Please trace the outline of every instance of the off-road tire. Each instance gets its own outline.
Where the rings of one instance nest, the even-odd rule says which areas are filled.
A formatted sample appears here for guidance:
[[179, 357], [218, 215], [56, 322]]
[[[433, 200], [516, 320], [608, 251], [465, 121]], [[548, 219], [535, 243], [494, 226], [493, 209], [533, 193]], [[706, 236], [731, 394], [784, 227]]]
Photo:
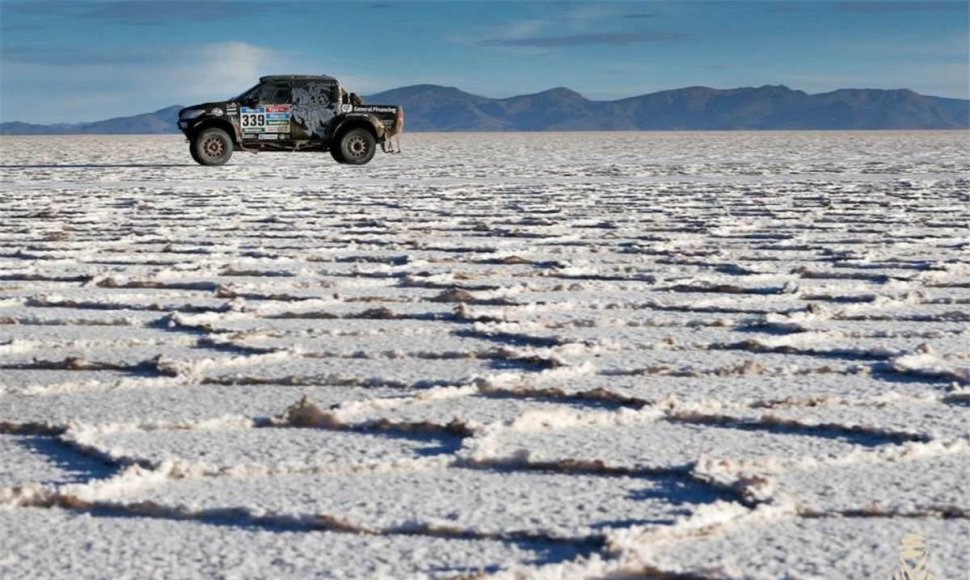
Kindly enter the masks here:
[[339, 147], [333, 147], [328, 150], [335, 162], [343, 164], [346, 163], [340, 152]]
[[199, 132], [192, 141], [190, 146], [193, 159], [201, 165], [216, 166], [225, 164], [233, 154], [233, 141], [227, 132], [222, 129], [213, 127]]
[[195, 162], [201, 165], [206, 165], [203, 161], [199, 156], [196, 151], [195, 143], [191, 142], [189, 145], [189, 149], [190, 155]]
[[363, 165], [369, 162], [375, 155], [377, 146], [377, 142], [375, 137], [372, 132], [362, 128], [355, 128], [349, 130], [340, 137], [338, 150], [342, 158], [344, 163], [355, 165]]

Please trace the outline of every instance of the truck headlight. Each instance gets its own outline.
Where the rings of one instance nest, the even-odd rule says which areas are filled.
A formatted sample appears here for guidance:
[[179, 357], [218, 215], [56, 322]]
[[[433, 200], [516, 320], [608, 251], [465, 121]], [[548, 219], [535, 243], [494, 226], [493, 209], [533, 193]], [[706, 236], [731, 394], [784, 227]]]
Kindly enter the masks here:
[[192, 109], [183, 112], [180, 116], [180, 119], [185, 120], [190, 120], [198, 117], [205, 114], [205, 110], [199, 109]]

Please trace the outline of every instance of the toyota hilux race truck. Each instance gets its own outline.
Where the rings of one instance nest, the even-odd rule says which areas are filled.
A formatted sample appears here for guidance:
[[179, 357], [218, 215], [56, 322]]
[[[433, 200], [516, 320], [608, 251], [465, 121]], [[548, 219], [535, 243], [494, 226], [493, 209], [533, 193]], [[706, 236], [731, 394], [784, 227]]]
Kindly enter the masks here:
[[329, 151], [334, 160], [340, 163], [363, 165], [372, 159], [379, 144], [385, 152], [394, 152], [392, 139], [403, 131], [404, 116], [402, 107], [389, 105], [365, 105], [357, 95], [346, 92], [336, 79], [328, 76], [276, 75], [260, 77], [260, 83], [228, 101], [202, 103], [182, 109], [179, 113], [178, 127], [189, 140], [191, 157], [201, 165], [221, 165], [227, 162], [234, 151]]

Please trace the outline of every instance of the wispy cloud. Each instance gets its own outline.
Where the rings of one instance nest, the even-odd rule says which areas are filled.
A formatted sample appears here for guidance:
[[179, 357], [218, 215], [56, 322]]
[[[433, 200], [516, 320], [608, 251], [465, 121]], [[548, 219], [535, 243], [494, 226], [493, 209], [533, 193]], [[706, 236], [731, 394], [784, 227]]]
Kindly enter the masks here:
[[539, 48], [566, 47], [590, 45], [608, 45], [619, 46], [637, 44], [678, 42], [688, 37], [684, 34], [668, 32], [603, 32], [599, 33], [530, 37], [490, 39], [479, 42], [480, 46], [528, 47]]
[[886, 12], [960, 10], [966, 12], [968, 6], [966, 0], [856, 0], [835, 2], [831, 5], [839, 10], [857, 12]]
[[964, 33], [948, 36], [941, 35], [932, 40], [916, 39], [880, 39], [876, 38], [856, 39], [834, 43], [840, 49], [853, 51], [853, 54], [880, 55], [892, 54], [894, 59], [928, 57], [933, 58], [939, 62], [948, 61], [955, 61], [970, 65], [970, 56], [968, 56], [968, 47], [970, 47], [970, 34]]
[[[149, 52], [136, 52], [102, 61], [100, 53], [91, 51], [74, 58], [67, 57], [62, 51], [52, 50], [29, 62], [5, 62], [2, 70], [4, 110], [0, 112], [4, 118], [13, 110], [31, 111], [32, 121], [47, 122], [67, 120], [87, 120], [136, 113], [177, 103], [183, 104], [229, 97], [254, 84], [260, 75], [287, 70], [311, 70], [298, 56], [244, 42], [217, 42], [182, 47], [151, 58]], [[56, 96], [57, 107], [38, 110], [29, 103], [39, 95]]]
[[657, 18], [658, 13], [653, 11], [631, 11], [630, 6], [622, 3], [587, 3], [581, 4], [563, 3], [557, 4], [558, 10], [544, 18], [513, 21], [471, 40], [471, 44], [486, 47], [501, 47], [533, 50], [532, 54], [549, 54], [548, 49], [577, 46], [600, 45], [622, 46], [636, 44], [674, 42], [687, 38], [685, 34], [668, 31], [645, 30], [635, 25], [635, 21]]
[[527, 20], [518, 20], [513, 22], [506, 26], [501, 38], [509, 40], [514, 39], [521, 39], [531, 37], [539, 33], [551, 25], [550, 21], [538, 19], [529, 19]]
[[86, 21], [125, 25], [166, 25], [174, 22], [207, 20], [216, 21], [226, 21], [256, 18], [269, 6], [274, 10], [284, 10], [291, 13], [306, 11], [312, 7], [299, 1], [281, 0], [270, 3], [246, 0], [107, 0], [92, 2], [54, 0], [14, 1], [4, 0], [2, 5], [4, 14], [15, 19], [48, 20], [52, 18], [76, 21]]
[[81, 48], [47, 47], [39, 46], [20, 45], [16, 46], [5, 46], [0, 56], [0, 62], [9, 63], [62, 66], [81, 65], [146, 64], [157, 61], [158, 57], [148, 53], [136, 51], [96, 50]]
[[131, 2], [103, 2], [88, 6], [81, 14], [82, 18], [123, 24], [144, 25], [151, 25], [167, 22], [191, 19], [211, 19], [220, 20], [241, 18], [253, 13], [247, 9], [247, 3], [234, 3], [215, 0], [205, 0], [193, 2], [152, 0], [142, 0]]
[[576, 5], [563, 12], [556, 18], [562, 21], [571, 29], [577, 31], [582, 31], [586, 30], [600, 22], [612, 19], [617, 15], [615, 6], [608, 4], [602, 4], [591, 3]]

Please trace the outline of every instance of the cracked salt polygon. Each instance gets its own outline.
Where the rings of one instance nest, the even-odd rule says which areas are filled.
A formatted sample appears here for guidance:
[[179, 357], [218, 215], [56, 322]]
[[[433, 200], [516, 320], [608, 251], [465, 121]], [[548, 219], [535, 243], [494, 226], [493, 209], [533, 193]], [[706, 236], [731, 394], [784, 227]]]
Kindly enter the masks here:
[[779, 408], [754, 413], [806, 425], [830, 425], [841, 426], [847, 429], [857, 429], [880, 432], [908, 434], [924, 438], [945, 441], [970, 440], [970, 414], [965, 407], [929, 400], [899, 398], [866, 405], [861, 404], [847, 405], [836, 404], [806, 407]]
[[526, 378], [521, 384], [508, 387], [526, 393], [533, 391], [556, 390], [568, 395], [601, 391], [618, 397], [651, 404], [661, 404], [670, 400], [693, 404], [707, 405], [712, 408], [725, 407], [743, 407], [753, 405], [804, 404], [816, 401], [866, 401], [895, 396], [918, 397], [936, 397], [946, 394], [949, 383], [929, 379], [923, 380], [918, 379], [893, 381], [885, 377], [868, 374], [817, 373], [793, 374], [775, 373], [755, 374], [745, 373], [743, 367], [736, 372], [727, 372], [723, 375], [703, 374], [696, 376], [673, 376], [660, 374], [626, 375], [614, 375], [590, 372], [570, 376], [556, 375], [540, 378]]
[[[775, 293], [759, 294], [755, 292], [746, 293], [730, 290], [719, 292], [682, 291], [672, 290], [657, 290], [651, 293], [648, 305], [654, 306], [660, 310], [683, 310], [701, 313], [708, 312], [722, 312], [727, 315], [760, 315], [774, 313], [783, 313], [804, 308], [805, 302], [796, 294], [779, 290]], [[733, 288], [736, 283], [732, 278], [727, 278], [718, 283]], [[797, 284], [797, 278], [792, 277], [791, 285]], [[678, 287], [678, 283], [674, 282], [671, 287]]]
[[466, 445], [472, 457], [482, 461], [506, 461], [545, 464], [571, 461], [598, 462], [608, 467], [636, 470], [670, 469], [688, 470], [701, 458], [739, 462], [783, 463], [804, 458], [827, 458], [843, 456], [880, 444], [891, 444], [894, 439], [875, 435], [831, 432], [824, 430], [788, 430], [763, 426], [737, 427], [702, 424], [673, 423], [665, 421], [637, 422], [625, 420], [622, 414], [616, 414], [613, 426], [607, 423], [591, 426], [571, 426], [557, 429], [554, 415], [543, 421], [541, 428], [510, 428], [498, 430]]
[[3, 419], [12, 420], [16, 414], [10, 406], [15, 399], [4, 398], [3, 395], [16, 395], [28, 393], [57, 393], [79, 391], [103, 391], [115, 388], [130, 381], [136, 381], [149, 386], [156, 382], [153, 378], [133, 377], [131, 373], [115, 370], [77, 370], [55, 369], [7, 369], [0, 370], [0, 415]]
[[598, 352], [586, 357], [577, 357], [569, 362], [589, 361], [602, 374], [671, 375], [679, 376], [770, 375], [780, 375], [810, 373], [832, 373], [843, 374], [856, 371], [868, 366], [868, 362], [843, 358], [773, 352], [760, 352], [743, 348], [712, 348], [704, 350], [657, 349], [635, 349]]
[[511, 421], [524, 413], [538, 410], [549, 411], [564, 410], [577, 412], [609, 409], [612, 405], [593, 402], [507, 396], [469, 395], [465, 394], [430, 398], [401, 398], [393, 400], [393, 404], [369, 405], [364, 402], [339, 413], [339, 420], [350, 423], [368, 423], [387, 421], [393, 424], [428, 424], [445, 427], [455, 422], [466, 428], [478, 429], [490, 423]]
[[866, 337], [908, 338], [915, 339], [924, 338], [928, 339], [950, 337], [955, 337], [967, 331], [967, 323], [959, 321], [939, 320], [925, 320], [921, 321], [901, 320], [847, 320], [827, 318], [816, 318], [796, 322], [805, 331], [819, 331], [832, 333], [847, 337]]
[[[158, 332], [162, 365], [130, 371], [0, 369], [0, 421], [13, 430], [72, 428], [64, 438], [136, 435], [131, 450], [151, 458], [183, 454], [202, 461], [207, 434], [218, 444], [212, 464], [283, 465], [285, 451], [320, 470], [312, 476], [165, 480], [199, 474], [176, 463], [73, 491], [111, 504], [128, 492], [173, 494], [184, 485], [209, 505], [240, 508], [216, 523], [261, 525], [254, 514], [291, 525], [321, 506], [369, 523], [421, 526], [438, 518], [503, 534], [524, 528], [577, 532], [595, 520], [622, 530], [653, 518], [658, 535], [677, 533], [673, 518], [696, 512], [714, 488], [680, 477], [684, 489], [658, 483], [661, 475], [629, 479], [649, 489], [629, 499], [618, 487], [626, 479], [589, 475], [609, 468], [666, 471], [707, 457], [696, 473], [764, 500], [789, 489], [816, 502], [814, 478], [798, 489], [798, 475], [834, 461], [863, 479], [880, 459], [932, 453], [942, 442], [896, 444], [907, 436], [965, 439], [956, 414], [933, 400], [959, 401], [966, 304], [965, 227], [966, 134], [928, 133], [838, 136], [834, 134], [653, 135], [412, 136], [412, 156], [390, 156], [364, 173], [307, 156], [258, 156], [219, 171], [181, 164], [185, 152], [174, 137], [139, 137], [4, 138], [0, 254], [6, 293], [0, 301], [0, 351], [17, 356], [98, 355]], [[349, 444], [332, 456], [321, 430], [301, 430], [274, 450], [262, 430], [228, 441], [254, 418], [279, 414], [306, 393], [331, 422], [365, 419], [440, 424], [455, 417], [482, 430], [461, 450], [397, 463], [391, 458], [420, 450]], [[597, 547], [591, 542], [561, 542], [563, 555], [501, 549], [477, 561], [485, 542], [463, 551], [422, 534], [386, 538], [361, 535], [347, 551], [334, 542], [313, 551], [335, 556], [320, 566], [338, 576], [449, 575], [454, 562], [480, 562], [491, 570], [557, 561]], [[192, 554], [203, 553], [225, 562], [253, 558], [228, 570], [244, 575], [286, 575], [260, 554], [278, 553], [319, 532], [273, 528], [269, 544], [249, 543], [222, 524], [213, 534], [192, 535], [186, 575], [212, 575]], [[883, 554], [857, 549], [838, 563], [817, 556], [818, 536], [786, 535], [765, 569], [772, 575], [883, 575]], [[145, 545], [199, 531], [194, 521], [164, 521], [123, 554], [137, 576]], [[352, 450], [387, 472], [351, 480], [325, 477], [326, 460]], [[80, 537], [121, 537], [146, 521], [127, 518], [91, 528], [68, 528], [56, 541], [70, 553]], [[41, 557], [18, 544], [16, 567], [60, 576], [92, 568]], [[509, 360], [424, 360], [417, 356], [494, 342]], [[325, 349], [331, 336], [339, 355], [351, 345], [372, 357], [401, 341], [398, 358], [300, 358], [299, 346]], [[914, 486], [887, 484], [870, 492], [883, 505], [920, 505]], [[195, 515], [168, 501], [111, 508], [165, 517]], [[685, 418], [762, 421], [739, 430], [716, 424], [665, 424], [662, 412]], [[439, 459], [503, 464], [507, 472], [434, 469]], [[854, 518], [832, 519], [817, 534], [863, 538]], [[758, 545], [710, 552], [719, 563], [772, 543]], [[930, 461], [926, 473], [963, 473], [961, 454], [941, 468]], [[30, 509], [17, 508], [11, 528], [24, 533]], [[486, 497], [480, 513], [464, 499], [477, 486]], [[201, 361], [181, 352], [193, 339], [209, 355]], [[863, 524], [902, 526], [922, 518], [885, 518]], [[298, 558], [293, 576], [323, 575]], [[331, 442], [368, 439], [344, 427]], [[583, 485], [603, 512], [586, 514]], [[706, 554], [677, 552], [677, 562], [687, 565]], [[558, 470], [586, 473], [533, 473], [543, 460]], [[648, 348], [657, 336], [681, 350]], [[777, 426], [787, 421], [832, 424], [799, 428]], [[758, 469], [770, 471], [772, 486], [759, 484]], [[609, 151], [609, 163], [590, 158], [590, 152]], [[254, 354], [262, 346], [282, 347], [278, 354]], [[875, 482], [889, 482], [894, 475], [874, 471]], [[402, 494], [404, 504], [374, 506]], [[205, 381], [270, 384], [199, 385]], [[124, 288], [153, 281], [162, 288]], [[468, 379], [465, 387], [432, 388]], [[719, 342], [735, 350], [703, 350]], [[616, 412], [614, 398], [633, 408]], [[714, 511], [746, 510], [738, 503]], [[856, 498], [832, 495], [846, 506]]]
[[105, 462], [81, 453], [51, 436], [33, 435], [16, 435], [0, 434], [0, 505], [3, 501], [3, 488], [23, 487], [33, 485], [52, 485], [74, 483], [82, 483], [88, 480], [104, 478], [112, 474], [117, 468]]
[[272, 331], [234, 338], [230, 343], [249, 347], [273, 349], [294, 348], [305, 354], [328, 357], [347, 357], [360, 356], [376, 358], [399, 358], [410, 357], [424, 359], [455, 358], [493, 358], [502, 345], [492, 340], [455, 334], [453, 328], [437, 323], [436, 331], [415, 335], [389, 333], [354, 335], [333, 335], [287, 334], [280, 336], [271, 336]]
[[923, 536], [929, 555], [930, 571], [940, 578], [960, 578], [970, 566], [965, 540], [970, 534], [970, 523], [965, 519], [859, 517], [846, 518], [836, 517], [807, 518], [792, 517], [767, 521], [759, 525], [729, 526], [725, 530], [693, 538], [661, 543], [645, 549], [639, 559], [659, 573], [724, 578], [771, 579], [781, 577], [844, 578], [890, 578], [899, 563], [901, 542], [906, 534], [914, 533]]
[[[94, 366], [107, 365], [109, 369], [119, 367], [121, 371], [130, 368], [132, 372], [154, 373], [159, 372], [154, 360], [159, 357], [181, 367], [206, 366], [218, 366], [240, 362], [248, 353], [244, 351], [236, 353], [204, 344], [197, 344], [197, 338], [180, 334], [169, 340], [152, 343], [126, 343], [123, 338], [115, 342], [94, 342], [86, 343], [82, 341], [63, 344], [47, 343], [0, 357], [0, 364], [57, 368], [64, 366], [67, 359], [77, 359]], [[173, 371], [164, 370], [162, 375]]]
[[89, 343], [98, 344], [106, 344], [115, 343], [136, 345], [140, 344], [183, 343], [187, 341], [194, 342], [194, 337], [184, 337], [174, 336], [170, 331], [158, 328], [130, 326], [121, 328], [109, 326], [42, 325], [41, 325], [0, 325], [0, 362], [4, 353], [3, 346], [8, 340], [28, 342], [34, 349], [49, 342], [52, 346]]
[[211, 327], [213, 333], [245, 336], [251, 333], [259, 335], [328, 336], [369, 336], [386, 334], [420, 337], [440, 333], [443, 328], [453, 330], [452, 323], [432, 320], [394, 319], [380, 319], [380, 324], [375, 324], [375, 318], [359, 318], [347, 319], [323, 317], [311, 317], [279, 318], [272, 315], [262, 316], [234, 313], [230, 315], [211, 315], [180, 316], [179, 321], [190, 326], [202, 326]]
[[961, 334], [967, 331], [967, 323], [957, 320], [910, 320], [876, 319], [868, 320], [833, 318], [839, 314], [838, 309], [824, 314], [813, 314], [805, 312], [796, 312], [786, 316], [766, 317], [765, 322], [787, 333], [812, 332], [826, 332], [848, 337], [865, 337], [876, 338], [880, 337], [895, 338], [942, 338]]
[[970, 452], [964, 451], [885, 461], [865, 461], [827, 465], [784, 472], [775, 476], [775, 495], [790, 498], [801, 509], [814, 514], [833, 512], [853, 512], [881, 517], [897, 514], [906, 517], [922, 515], [934, 517], [954, 517], [966, 519], [970, 516], [970, 499], [967, 494], [967, 482], [970, 478]]
[[291, 355], [269, 359], [242, 360], [235, 364], [202, 368], [201, 373], [204, 381], [222, 384], [261, 384], [276, 383], [301, 385], [393, 386], [403, 388], [421, 388], [469, 383], [477, 377], [485, 376], [501, 368], [500, 362], [481, 359], [420, 359], [404, 357], [399, 359], [382, 357], [370, 358], [335, 358]]
[[403, 535], [367, 535], [269, 526], [253, 526], [243, 519], [223, 518], [211, 522], [106, 514], [75, 513], [61, 510], [23, 509], [13, 510], [0, 509], [0, 576], [7, 578], [49, 578], [65, 576], [81, 579], [103, 578], [106, 573], [131, 577], [206, 578], [217, 576], [242, 578], [269, 577], [284, 579], [315, 578], [351, 579], [398, 578], [444, 578], [504, 569], [517, 562], [552, 562], [574, 558], [576, 550], [569, 546], [539, 542], [480, 539], [458, 539]]
[[479, 534], [529, 535], [562, 538], [600, 537], [607, 529], [640, 524], [661, 524], [690, 513], [695, 506], [720, 499], [722, 494], [704, 484], [679, 477], [663, 476], [624, 477], [544, 472], [512, 472], [472, 469], [428, 469], [421, 470], [399, 469], [385, 472], [338, 474], [328, 476], [292, 475], [257, 477], [188, 479], [132, 491], [121, 502], [151, 501], [165, 506], [182, 506], [191, 512], [236, 507], [262, 513], [281, 513], [330, 516], [360, 529], [414, 531], [427, 527]]
[[952, 322], [967, 322], [968, 316], [965, 305], [961, 304], [943, 304], [895, 303], [891, 302], [884, 305], [871, 305], [863, 304], [846, 306], [840, 314], [841, 319], [856, 321], [884, 321], [891, 322], [896, 320], [903, 321], [935, 322], [939, 323]]
[[389, 388], [337, 386], [224, 385], [152, 386], [153, 379], [134, 379], [127, 385], [110, 382], [96, 373], [82, 373], [71, 371], [73, 375], [93, 374], [92, 381], [101, 380], [106, 387], [96, 391], [87, 383], [80, 383], [76, 393], [64, 386], [63, 392], [43, 395], [0, 395], [0, 420], [12, 423], [43, 423], [57, 425], [76, 423], [83, 425], [188, 425], [225, 417], [244, 419], [267, 418], [282, 414], [285, 409], [305, 396], [320, 407], [326, 409], [334, 405], [368, 399], [401, 396], [400, 390]]
[[[179, 310], [189, 311], [196, 310], [218, 310], [226, 307], [227, 299], [214, 296], [212, 290], [187, 291], [162, 288], [119, 288], [88, 286], [83, 286], [76, 288], [64, 289], [54, 294], [40, 295], [29, 298], [28, 305], [44, 308], [70, 307], [75, 308], [108, 311], [151, 311], [163, 313]], [[155, 282], [148, 278], [147, 283]]]
[[543, 326], [530, 331], [531, 335], [555, 337], [564, 331], [563, 336], [567, 338], [571, 329], [593, 327], [613, 328], [622, 326], [675, 328], [680, 327], [699, 327], [706, 328], [731, 327], [758, 322], [760, 314], [697, 310], [693, 311], [666, 310], [653, 306], [641, 306], [592, 308], [581, 304], [576, 305], [566, 302], [553, 305], [488, 306], [477, 305], [471, 306], [471, 312], [477, 316], [481, 316], [507, 323], [517, 323], [527, 327]]
[[[563, 342], [579, 342], [607, 350], [615, 350], [628, 351], [638, 349], [682, 350], [687, 349], [704, 349], [711, 345], [731, 342], [737, 339], [737, 332], [730, 328], [667, 326], [631, 326], [620, 324], [614, 325], [600, 321], [598, 325], [568, 328], [558, 328], [549, 332], [549, 335]], [[610, 314], [604, 311], [604, 318]]]
[[196, 467], [208, 472], [230, 471], [240, 474], [349, 471], [357, 469], [379, 469], [385, 465], [407, 464], [419, 459], [445, 455], [457, 449], [461, 441], [455, 436], [400, 433], [359, 433], [318, 429], [278, 428], [240, 429], [230, 425], [224, 427], [215, 424], [193, 429], [161, 430], [128, 430], [85, 433], [81, 438], [84, 444], [98, 450], [102, 455], [123, 458], [130, 463], [145, 461], [155, 466], [169, 460]]
[[925, 346], [938, 353], [942, 358], [953, 359], [954, 364], [961, 359], [970, 359], [966, 344], [970, 344], [970, 333], [942, 334], [932, 337], [885, 336], [863, 337], [830, 332], [810, 332], [780, 336], [750, 334], [747, 339], [755, 344], [757, 348], [788, 350], [811, 355], [840, 357], [850, 359], [855, 358], [861, 361], [870, 360], [887, 360]]
[[164, 316], [164, 312], [144, 310], [130, 310], [121, 308], [100, 310], [96, 309], [85, 309], [70, 307], [45, 307], [41, 308], [22, 305], [0, 307], [0, 321], [10, 320], [12, 324], [21, 325], [61, 325], [100, 326], [107, 325], [121, 328], [135, 326], [144, 326], [157, 321]]
[[[298, 302], [287, 303], [286, 308], [275, 308], [269, 315], [317, 318], [357, 318], [384, 319], [397, 317], [402, 318], [413, 318], [443, 321], [451, 320], [456, 305], [448, 303], [439, 303], [428, 301], [417, 302], [407, 301], [361, 301], [359, 302], [339, 302], [329, 303], [321, 306], [311, 305], [302, 305]], [[387, 316], [374, 316], [369, 314], [379, 308], [385, 308], [389, 311]]]

